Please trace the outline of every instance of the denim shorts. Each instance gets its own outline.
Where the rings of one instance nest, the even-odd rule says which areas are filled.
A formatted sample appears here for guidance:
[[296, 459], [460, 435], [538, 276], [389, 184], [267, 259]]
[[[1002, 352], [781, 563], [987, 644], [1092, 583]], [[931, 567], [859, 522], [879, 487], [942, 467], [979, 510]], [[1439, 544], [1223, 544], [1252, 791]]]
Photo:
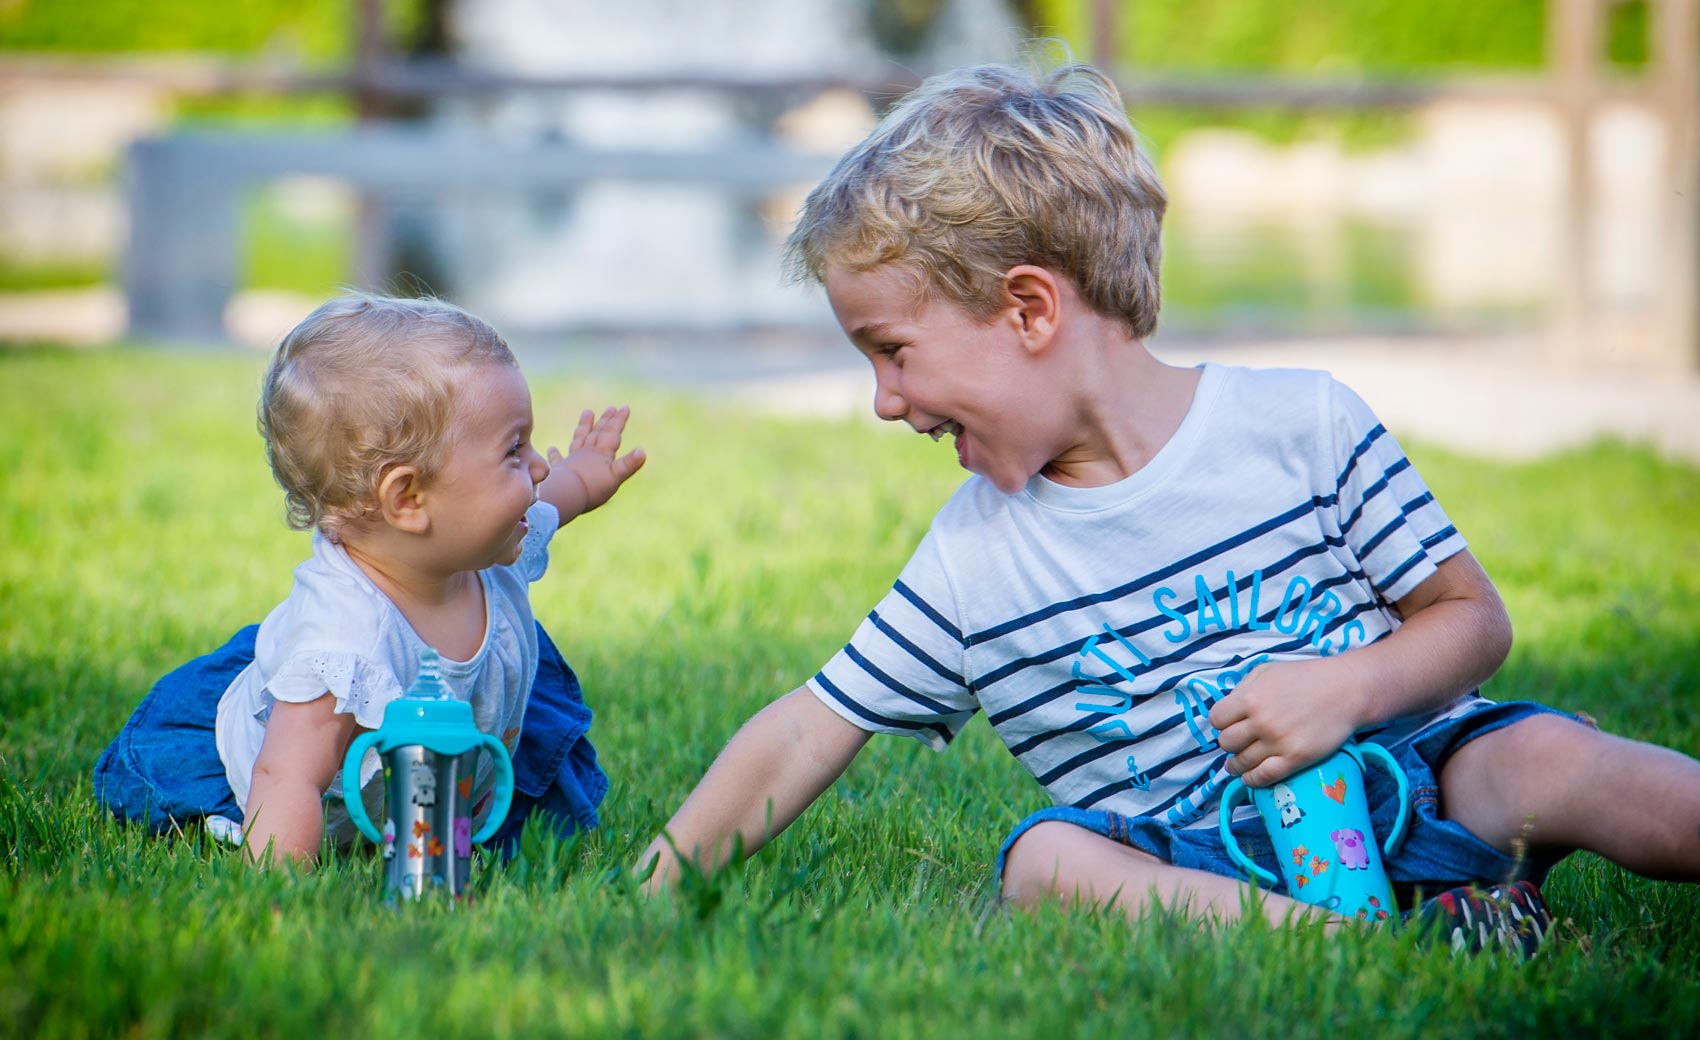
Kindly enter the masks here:
[[[1437, 774], [1448, 757], [1469, 741], [1524, 719], [1544, 714], [1574, 717], [1534, 702], [1485, 703], [1470, 713], [1429, 726], [1406, 741], [1387, 747], [1406, 773], [1412, 803], [1406, 839], [1395, 854], [1385, 860], [1388, 875], [1403, 906], [1414, 890], [1445, 888], [1473, 882], [1498, 882], [1527, 877], [1539, 883], [1567, 851], [1554, 850], [1522, 860], [1496, 849], [1454, 821], [1440, 818]], [[1004, 841], [997, 858], [995, 875], [1001, 883], [1006, 855], [1014, 842], [1032, 826], [1045, 821], [1068, 822], [1178, 866], [1244, 879], [1245, 873], [1228, 857], [1217, 827], [1178, 828], [1158, 818], [1125, 816], [1114, 812], [1061, 806], [1040, 810], [1020, 822]], [[1366, 772], [1365, 788], [1376, 832], [1385, 835], [1392, 828], [1398, 813], [1397, 784], [1384, 770], [1372, 769]], [[1262, 820], [1254, 815], [1232, 824], [1232, 832], [1246, 855], [1277, 878], [1282, 876]], [[1284, 882], [1273, 890], [1286, 895]]]
[[[241, 629], [216, 651], [180, 666], [155, 684], [93, 769], [95, 797], [121, 820], [143, 823], [156, 833], [213, 816], [239, 823], [242, 819], [216, 748], [214, 729], [218, 703], [227, 686], [253, 660], [256, 625]], [[575, 674], [539, 624], [539, 666], [523, 717], [519, 743], [513, 755], [514, 795], [507, 818], [489, 843], [496, 848], [512, 849], [525, 822], [534, 811], [559, 830], [590, 829], [598, 824], [597, 810], [610, 785], [587, 734], [592, 718]]]

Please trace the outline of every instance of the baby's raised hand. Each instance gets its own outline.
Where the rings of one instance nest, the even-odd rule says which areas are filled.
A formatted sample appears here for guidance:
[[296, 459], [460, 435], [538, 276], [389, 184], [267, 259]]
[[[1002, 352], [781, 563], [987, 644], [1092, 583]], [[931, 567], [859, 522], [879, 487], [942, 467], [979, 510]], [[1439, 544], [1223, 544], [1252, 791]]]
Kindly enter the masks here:
[[640, 447], [619, 456], [621, 439], [630, 411], [628, 406], [610, 406], [598, 417], [589, 409], [582, 411], [565, 457], [554, 445], [545, 453], [552, 470], [540, 489], [540, 495], [557, 506], [563, 523], [606, 503], [625, 481], [644, 465], [647, 457]]

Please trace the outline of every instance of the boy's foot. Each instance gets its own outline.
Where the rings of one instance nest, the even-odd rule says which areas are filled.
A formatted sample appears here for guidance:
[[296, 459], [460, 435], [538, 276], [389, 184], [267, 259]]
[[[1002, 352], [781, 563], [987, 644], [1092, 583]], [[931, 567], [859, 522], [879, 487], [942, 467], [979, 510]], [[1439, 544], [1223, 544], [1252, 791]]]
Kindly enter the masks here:
[[1424, 902], [1413, 916], [1410, 923], [1424, 933], [1448, 942], [1454, 954], [1473, 954], [1488, 949], [1506, 950], [1525, 960], [1533, 956], [1551, 929], [1553, 919], [1536, 885], [1527, 879], [1508, 885], [1496, 885], [1485, 888], [1472, 885], [1447, 890]]

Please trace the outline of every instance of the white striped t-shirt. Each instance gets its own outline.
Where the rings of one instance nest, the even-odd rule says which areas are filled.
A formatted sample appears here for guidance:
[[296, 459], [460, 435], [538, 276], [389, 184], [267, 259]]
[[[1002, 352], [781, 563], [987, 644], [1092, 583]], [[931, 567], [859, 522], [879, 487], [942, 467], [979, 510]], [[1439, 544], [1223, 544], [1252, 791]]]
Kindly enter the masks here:
[[[1358, 396], [1323, 372], [1228, 367], [1204, 364], [1191, 407], [1173, 437], [1143, 469], [1113, 485], [1075, 489], [1036, 476], [1018, 494], [1006, 495], [978, 475], [965, 482], [941, 510], [892, 589], [809, 685], [824, 703], [860, 728], [913, 736], [940, 750], [981, 709], [1010, 751], [1060, 805], [1156, 816], [1182, 826], [1214, 826], [1216, 794], [1229, 777], [1207, 716], [1211, 706], [1261, 663], [1331, 655], [1383, 638], [1400, 623], [1390, 607], [1466, 545], [1399, 446]], [[1368, 735], [1390, 742], [1480, 701], [1473, 692], [1435, 715], [1397, 720]]]

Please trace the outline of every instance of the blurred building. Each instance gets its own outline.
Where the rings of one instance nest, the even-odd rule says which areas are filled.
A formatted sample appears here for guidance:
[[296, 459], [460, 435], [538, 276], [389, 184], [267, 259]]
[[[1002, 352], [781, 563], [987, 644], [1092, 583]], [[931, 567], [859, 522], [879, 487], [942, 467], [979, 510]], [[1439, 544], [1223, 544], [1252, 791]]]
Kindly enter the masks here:
[[[0, 268], [50, 273], [111, 270], [125, 247], [130, 330], [145, 336], [268, 342], [338, 282], [451, 295], [512, 331], [544, 342], [606, 342], [636, 336], [731, 339], [742, 344], [831, 331], [819, 293], [781, 283], [777, 251], [807, 187], [875, 122], [884, 101], [931, 70], [1019, 56], [1031, 14], [1018, 0], [626, 0], [434, 0], [436, 65], [374, 88], [362, 69], [269, 76], [251, 59], [222, 87], [203, 75], [128, 76], [117, 58], [38, 81], [0, 64]], [[1599, 15], [1611, 0], [1549, 0], [1550, 68], [1483, 87], [1449, 75], [1420, 82], [1160, 75], [1119, 68], [1137, 126], [1150, 105], [1178, 105], [1199, 113], [1197, 126], [1167, 138], [1157, 159], [1173, 199], [1166, 229], [1162, 337], [1244, 338], [1324, 335], [1552, 333], [1555, 357], [1693, 370], [1694, 192], [1695, 49], [1670, 43], [1694, 36], [1674, 21], [1651, 24], [1653, 62], [1636, 83], [1599, 66]], [[214, 129], [171, 125], [174, 92], [352, 92], [372, 119], [357, 129], [273, 126]], [[1328, 107], [1408, 112], [1410, 133], [1370, 151], [1315, 136], [1284, 146], [1212, 124], [1205, 108], [1312, 106], [1320, 93]], [[123, 334], [126, 304], [109, 288], [42, 311], [90, 341]], [[17, 321], [26, 292], [0, 292], [0, 340], [52, 327]], [[1696, 0], [1655, 0], [1657, 10], [1694, 19]], [[371, 24], [382, 23], [383, 0], [359, 0]]]
[[[601, 83], [581, 89], [444, 100], [433, 106], [432, 120], [456, 129], [474, 128], [506, 140], [565, 142], [612, 153], [734, 157], [743, 149], [759, 164], [760, 148], [771, 146], [819, 158], [818, 173], [873, 126], [877, 115], [868, 99], [852, 89], [787, 88], [787, 84], [864, 81], [882, 69], [933, 69], [1014, 58], [1024, 36], [1002, 0], [954, 0], [906, 5], [920, 12], [906, 27], [892, 24], [900, 4], [889, 0], [756, 0], [713, 5], [679, 0], [631, 0], [618, 4], [573, 0], [451, 0], [449, 25], [452, 54], [465, 68], [537, 77], [581, 76]], [[413, 273], [515, 329], [737, 330], [817, 325], [827, 318], [819, 296], [781, 282], [777, 252], [808, 182], [749, 193], [705, 177], [701, 184], [604, 181], [542, 188], [522, 196], [462, 196], [395, 212], [399, 261]]]

